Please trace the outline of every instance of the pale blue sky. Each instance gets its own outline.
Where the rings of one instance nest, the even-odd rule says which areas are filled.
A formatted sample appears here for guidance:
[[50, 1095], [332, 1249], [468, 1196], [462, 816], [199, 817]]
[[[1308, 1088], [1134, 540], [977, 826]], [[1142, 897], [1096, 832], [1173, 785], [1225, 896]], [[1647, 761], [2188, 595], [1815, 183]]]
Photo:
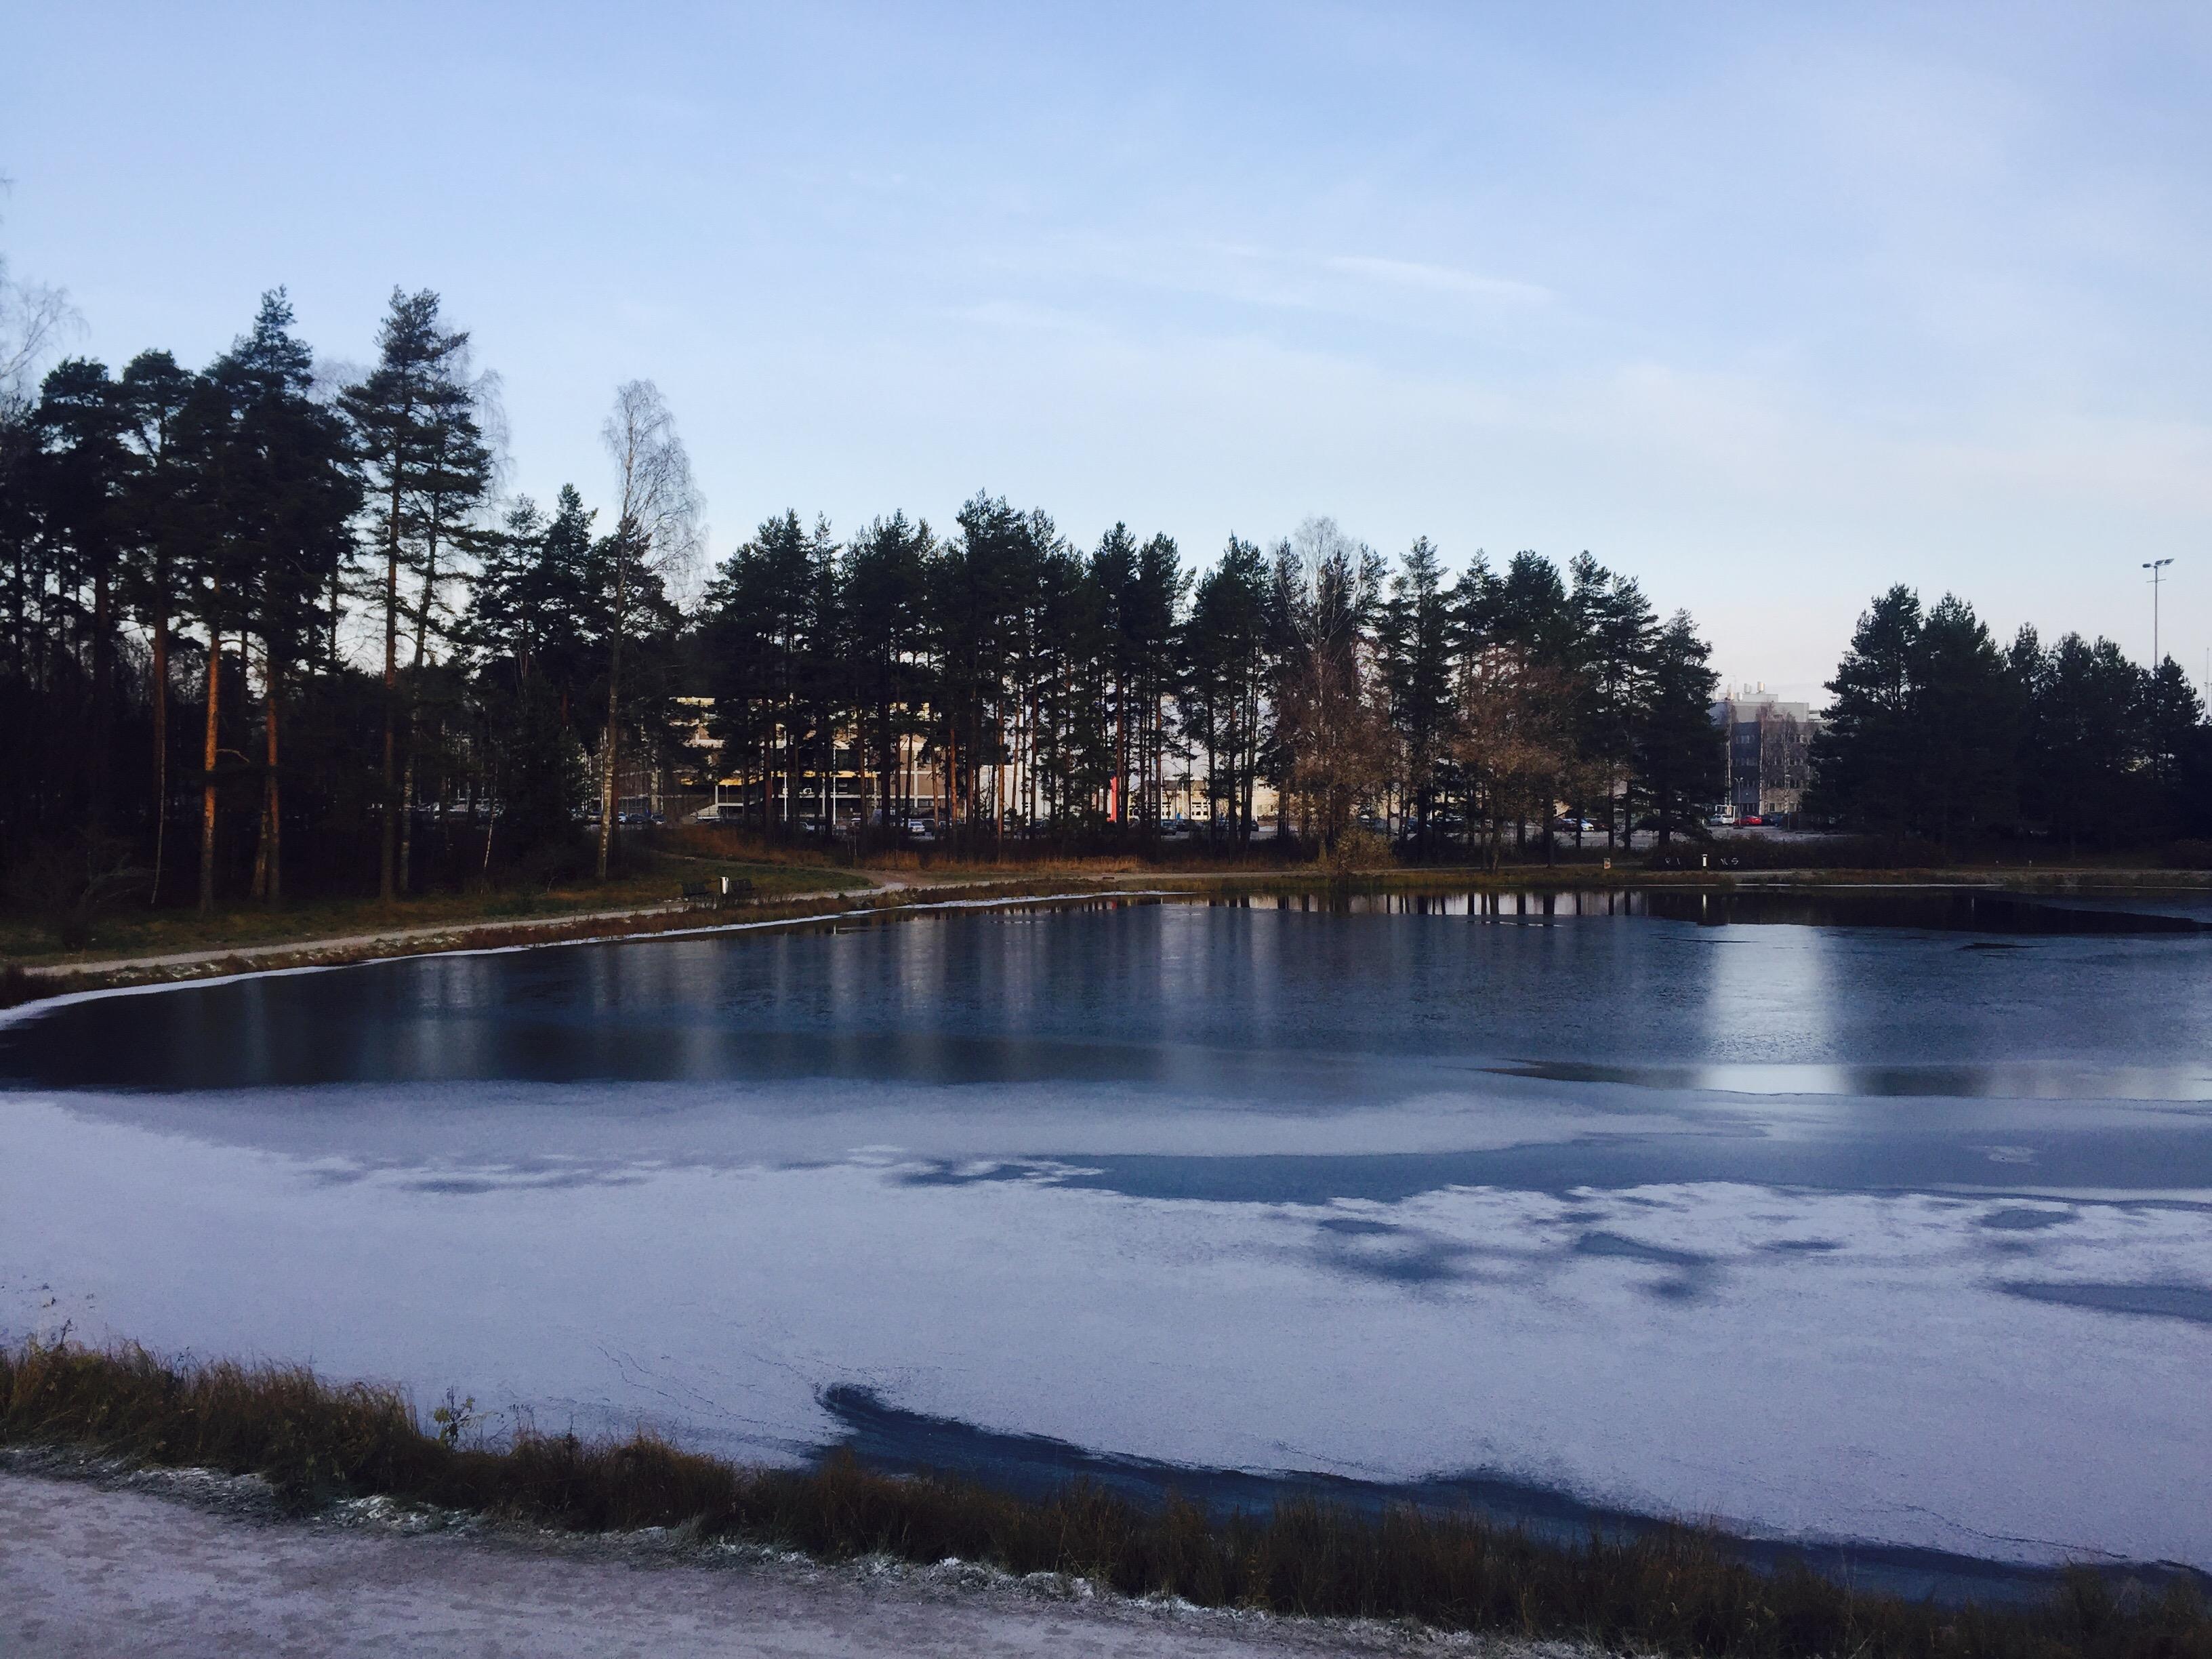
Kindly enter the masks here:
[[392, 285], [434, 286], [504, 380], [519, 488], [605, 489], [595, 434], [617, 380], [649, 375], [668, 393], [693, 453], [720, 550], [772, 510], [825, 511], [842, 529], [897, 506], [942, 523], [979, 486], [1046, 507], [1086, 544], [1118, 517], [1209, 561], [1230, 531], [1269, 539], [1319, 512], [1392, 554], [1424, 532], [1448, 554], [1593, 551], [1705, 623], [1729, 678], [1805, 688], [1826, 677], [1859, 608], [1890, 580], [1960, 590], [1996, 624], [2106, 631], [2148, 655], [2144, 558], [2174, 556], [2163, 640], [2197, 674], [2212, 631], [2212, 9], [2172, 6], [1378, 5], [121, 6], [0, 2], [0, 170], [15, 178], [0, 240], [17, 275], [66, 286], [88, 323], [75, 345], [118, 362], [150, 343], [203, 362], [246, 325], [261, 288], [285, 283], [319, 349], [361, 361]]

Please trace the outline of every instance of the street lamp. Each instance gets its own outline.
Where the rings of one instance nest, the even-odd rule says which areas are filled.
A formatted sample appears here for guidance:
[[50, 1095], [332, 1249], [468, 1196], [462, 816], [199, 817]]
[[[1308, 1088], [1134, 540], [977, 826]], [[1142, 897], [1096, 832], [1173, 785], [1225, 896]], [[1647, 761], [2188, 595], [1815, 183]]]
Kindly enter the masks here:
[[2151, 572], [2150, 583], [2154, 588], [2154, 653], [2151, 668], [2154, 676], [2157, 673], [2160, 664], [2159, 641], [2159, 589], [2162, 581], [2162, 570], [2174, 562], [2172, 556], [2142, 563], [2142, 568]]

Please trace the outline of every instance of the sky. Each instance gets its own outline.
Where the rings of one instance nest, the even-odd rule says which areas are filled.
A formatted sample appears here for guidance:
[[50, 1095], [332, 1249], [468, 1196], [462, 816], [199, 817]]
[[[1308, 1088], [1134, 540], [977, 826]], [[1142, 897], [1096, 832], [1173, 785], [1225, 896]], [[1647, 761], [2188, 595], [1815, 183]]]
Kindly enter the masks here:
[[2198, 676], [2212, 647], [2212, 10], [2198, 5], [1112, 4], [125, 6], [0, 0], [0, 246], [15, 276], [65, 287], [84, 322], [69, 348], [118, 364], [149, 345], [204, 363], [246, 326], [263, 289], [287, 286], [304, 336], [330, 359], [365, 362], [392, 288], [433, 288], [502, 383], [515, 488], [545, 500], [566, 480], [604, 502], [611, 471], [596, 437], [617, 382], [650, 377], [666, 394], [691, 452], [718, 554], [788, 507], [848, 532], [898, 507], [943, 526], [978, 489], [1045, 509], [1083, 545], [1121, 520], [1209, 563], [1230, 533], [1270, 541], [1319, 513], [1391, 556], [1426, 534], [1448, 560], [1588, 551], [1699, 621], [1726, 681], [1817, 696], [1867, 601], [1893, 581], [1967, 597], [1996, 630], [2106, 633], [2148, 660], [2153, 613], [2142, 562], [2171, 556], [2160, 643]]

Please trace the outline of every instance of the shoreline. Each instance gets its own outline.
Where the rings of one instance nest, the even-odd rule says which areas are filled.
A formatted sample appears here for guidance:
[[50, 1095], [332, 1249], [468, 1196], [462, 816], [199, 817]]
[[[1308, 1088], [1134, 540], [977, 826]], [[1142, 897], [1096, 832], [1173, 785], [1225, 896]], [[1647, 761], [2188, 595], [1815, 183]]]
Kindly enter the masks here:
[[1343, 880], [1295, 870], [1187, 872], [1142, 870], [1091, 875], [980, 872], [926, 883], [927, 872], [860, 872], [871, 886], [807, 891], [727, 907], [669, 902], [615, 910], [418, 927], [308, 939], [80, 961], [0, 963], [0, 1014], [78, 996], [409, 959], [819, 925], [858, 916], [890, 917], [963, 906], [1037, 904], [1121, 897], [1198, 898], [1241, 892], [1304, 895], [1671, 890], [1784, 891], [1994, 890], [2044, 895], [2212, 890], [2212, 872], [2030, 866], [1923, 870], [1652, 871], [1533, 865], [1487, 872], [1478, 868], [1400, 869]]
[[1581, 1539], [1545, 1537], [1458, 1507], [1408, 1500], [1365, 1512], [1322, 1496], [1290, 1492], [1266, 1508], [1164, 1497], [1146, 1504], [1079, 1476], [1042, 1495], [1018, 1492], [958, 1473], [878, 1468], [837, 1448], [803, 1468], [749, 1468], [688, 1451], [648, 1433], [604, 1442], [526, 1431], [503, 1443], [470, 1442], [455, 1425], [426, 1429], [404, 1394], [386, 1385], [326, 1382], [302, 1367], [167, 1361], [139, 1349], [32, 1342], [0, 1348], [0, 1482], [37, 1480], [169, 1497], [258, 1529], [251, 1548], [344, 1530], [534, 1543], [540, 1554], [714, 1565], [768, 1561], [857, 1581], [873, 1595], [884, 1580], [986, 1589], [1231, 1621], [1266, 1620], [1350, 1635], [1358, 1629], [1603, 1652], [1830, 1659], [1848, 1652], [1879, 1659], [2054, 1659], [2060, 1655], [2174, 1659], [2212, 1652], [2211, 1574], [2154, 1562], [2065, 1566], [2044, 1574], [2040, 1595], [1919, 1596], [1870, 1582], [1856, 1550], [1822, 1570], [1784, 1544], [1754, 1564], [1718, 1528], [1657, 1520], [1632, 1537], [1594, 1524]]
[[0, 1454], [0, 1526], [23, 1541], [0, 1561], [0, 1644], [28, 1658], [155, 1650], [182, 1659], [219, 1659], [258, 1648], [304, 1611], [312, 1632], [287, 1640], [287, 1653], [343, 1655], [400, 1640], [410, 1652], [525, 1652], [555, 1659], [622, 1650], [698, 1654], [710, 1659], [787, 1659], [793, 1654], [884, 1656], [933, 1653], [1059, 1659], [1071, 1646], [1114, 1659], [1161, 1659], [1194, 1654], [1231, 1659], [1312, 1654], [1461, 1654], [1522, 1659], [1606, 1659], [1595, 1644], [1476, 1635], [1370, 1620], [1318, 1619], [1117, 1595], [1067, 1574], [1017, 1575], [957, 1558], [921, 1565], [881, 1555], [833, 1563], [764, 1545], [699, 1542], [665, 1528], [584, 1537], [475, 1516], [416, 1515], [380, 1498], [354, 1500], [308, 1520], [283, 1516], [265, 1480], [205, 1469], [137, 1469], [112, 1460]]

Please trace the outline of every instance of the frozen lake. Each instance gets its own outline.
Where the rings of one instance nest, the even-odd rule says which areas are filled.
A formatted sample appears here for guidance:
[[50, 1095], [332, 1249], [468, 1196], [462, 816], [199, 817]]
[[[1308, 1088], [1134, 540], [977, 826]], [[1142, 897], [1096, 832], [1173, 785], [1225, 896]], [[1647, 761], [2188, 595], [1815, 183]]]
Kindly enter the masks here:
[[1576, 1525], [1593, 1510], [1714, 1518], [1753, 1536], [1914, 1547], [2016, 1563], [2112, 1558], [2212, 1563], [2212, 914], [2203, 898], [2112, 902], [1869, 894], [1842, 901], [1622, 896], [1400, 899], [1359, 907], [1132, 903], [951, 913], [841, 927], [437, 958], [81, 1000], [0, 1026], [0, 1331], [129, 1335], [161, 1350], [309, 1360], [331, 1375], [374, 1376], [591, 1431], [648, 1425], [741, 1459], [799, 1459], [833, 1443], [1029, 1480], [1068, 1468], [1245, 1498], [1291, 1475], [1353, 1496], [1412, 1486]]

